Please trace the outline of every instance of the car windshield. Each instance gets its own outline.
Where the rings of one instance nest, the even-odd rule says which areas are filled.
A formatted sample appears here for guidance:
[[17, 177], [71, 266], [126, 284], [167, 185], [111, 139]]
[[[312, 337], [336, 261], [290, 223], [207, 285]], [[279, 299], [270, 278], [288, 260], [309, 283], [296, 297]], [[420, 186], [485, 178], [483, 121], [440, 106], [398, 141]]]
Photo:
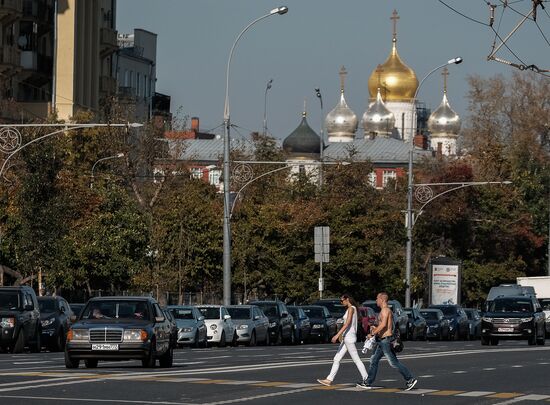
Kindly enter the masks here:
[[20, 297], [18, 292], [12, 291], [0, 291], [0, 309], [5, 310], [14, 310], [20, 308], [20, 300], [19, 302]]
[[532, 312], [533, 308], [532, 304], [530, 300], [512, 299], [495, 299], [490, 305], [489, 312], [514, 312], [523, 313]]
[[251, 317], [251, 309], [247, 307], [243, 308], [240, 308], [235, 307], [231, 308], [227, 308], [228, 311], [232, 319], [250, 319]]
[[333, 317], [338, 318], [342, 317], [346, 311], [346, 307], [344, 305], [330, 302], [323, 302], [318, 304], [326, 307], [333, 316]]
[[289, 314], [295, 319], [299, 319], [298, 309], [294, 307], [287, 307]]
[[540, 299], [540, 304], [543, 310], [550, 310], [550, 299]]
[[427, 320], [437, 320], [438, 318], [438, 313], [434, 311], [420, 311], [420, 314]]
[[324, 313], [323, 309], [319, 308], [306, 308], [308, 307], [304, 308], [303, 309], [306, 315], [310, 318], [324, 318]]
[[70, 304], [70, 308], [73, 313], [77, 316], [79, 315], [83, 308], [84, 308], [85, 304]]
[[255, 305], [259, 306], [267, 317], [277, 317], [277, 306], [276, 304], [262, 303], [256, 303]]
[[211, 320], [216, 319], [220, 319], [220, 308], [214, 307], [199, 307], [198, 309], [205, 319], [209, 319]]
[[169, 308], [170, 313], [171, 312], [175, 319], [185, 319], [192, 320], [194, 319], [194, 315], [192, 309], [188, 308]]
[[151, 318], [147, 303], [143, 301], [133, 300], [124, 301], [114, 300], [112, 301], [106, 300], [104, 301], [90, 301], [82, 313], [80, 318], [85, 319], [122, 319], [145, 320], [150, 320]]
[[39, 308], [41, 312], [55, 312], [56, 308], [56, 300], [54, 299], [47, 299], [39, 298], [38, 300]]
[[457, 311], [456, 307], [448, 306], [441, 306], [441, 307], [436, 308], [441, 310], [445, 316], [451, 316], [455, 315]]

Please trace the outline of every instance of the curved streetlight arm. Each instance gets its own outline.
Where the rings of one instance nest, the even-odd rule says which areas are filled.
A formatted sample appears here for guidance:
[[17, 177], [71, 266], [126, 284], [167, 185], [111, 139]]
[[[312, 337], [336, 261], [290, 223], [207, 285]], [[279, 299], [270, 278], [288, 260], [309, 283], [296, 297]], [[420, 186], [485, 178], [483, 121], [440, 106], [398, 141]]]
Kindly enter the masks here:
[[101, 162], [106, 160], [118, 158], [126, 156], [123, 154], [125, 153], [118, 153], [118, 154], [102, 158], [98, 159], [94, 164], [92, 167], [91, 171], [91, 175], [90, 188], [93, 188], [94, 176], [94, 171], [97, 164]]

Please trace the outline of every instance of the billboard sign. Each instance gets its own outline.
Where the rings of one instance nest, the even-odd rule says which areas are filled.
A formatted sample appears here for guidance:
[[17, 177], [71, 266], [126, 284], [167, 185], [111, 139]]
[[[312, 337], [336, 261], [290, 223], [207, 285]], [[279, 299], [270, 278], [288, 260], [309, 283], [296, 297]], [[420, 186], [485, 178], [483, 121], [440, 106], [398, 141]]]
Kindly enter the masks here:
[[449, 305], [460, 304], [461, 272], [461, 262], [446, 258], [440, 257], [431, 261], [430, 294], [430, 304], [435, 305]]

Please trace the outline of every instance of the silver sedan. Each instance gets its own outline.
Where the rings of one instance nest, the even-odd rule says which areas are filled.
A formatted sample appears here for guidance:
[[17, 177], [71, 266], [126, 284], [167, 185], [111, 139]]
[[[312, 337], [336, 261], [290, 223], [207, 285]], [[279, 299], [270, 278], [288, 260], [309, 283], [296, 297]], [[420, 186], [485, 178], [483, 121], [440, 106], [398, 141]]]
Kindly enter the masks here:
[[178, 346], [189, 345], [196, 347], [206, 347], [208, 342], [207, 335], [207, 329], [204, 322], [204, 318], [195, 306], [168, 306], [167, 308], [174, 316], [178, 328], [177, 341]]
[[260, 308], [254, 305], [238, 305], [233, 306], [228, 306], [227, 309], [236, 327], [238, 343], [245, 343], [250, 346], [254, 346], [258, 343], [269, 345], [269, 335], [268, 330], [269, 324], [269, 320]]

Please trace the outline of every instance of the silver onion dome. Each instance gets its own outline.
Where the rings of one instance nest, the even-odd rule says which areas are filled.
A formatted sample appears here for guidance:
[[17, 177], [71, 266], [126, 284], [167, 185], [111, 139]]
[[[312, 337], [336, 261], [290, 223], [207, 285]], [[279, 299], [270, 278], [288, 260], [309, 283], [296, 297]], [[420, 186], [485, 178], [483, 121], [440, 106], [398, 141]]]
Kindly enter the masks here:
[[440, 105], [430, 116], [428, 122], [428, 128], [432, 134], [445, 134], [458, 135], [461, 127], [461, 121], [459, 116], [450, 106], [447, 97], [446, 91], [444, 90], [443, 99]]
[[341, 91], [340, 100], [333, 110], [328, 113], [325, 119], [325, 127], [327, 131], [329, 142], [349, 142], [353, 141], [358, 125], [358, 120], [356, 115], [349, 107], [346, 102], [344, 94], [345, 80], [347, 72], [344, 66], [342, 66], [339, 72], [341, 85]]
[[385, 105], [381, 97], [380, 88], [378, 88], [377, 93], [376, 100], [370, 104], [362, 118], [362, 123], [366, 138], [370, 135], [389, 137], [391, 134], [395, 125], [395, 116]]

